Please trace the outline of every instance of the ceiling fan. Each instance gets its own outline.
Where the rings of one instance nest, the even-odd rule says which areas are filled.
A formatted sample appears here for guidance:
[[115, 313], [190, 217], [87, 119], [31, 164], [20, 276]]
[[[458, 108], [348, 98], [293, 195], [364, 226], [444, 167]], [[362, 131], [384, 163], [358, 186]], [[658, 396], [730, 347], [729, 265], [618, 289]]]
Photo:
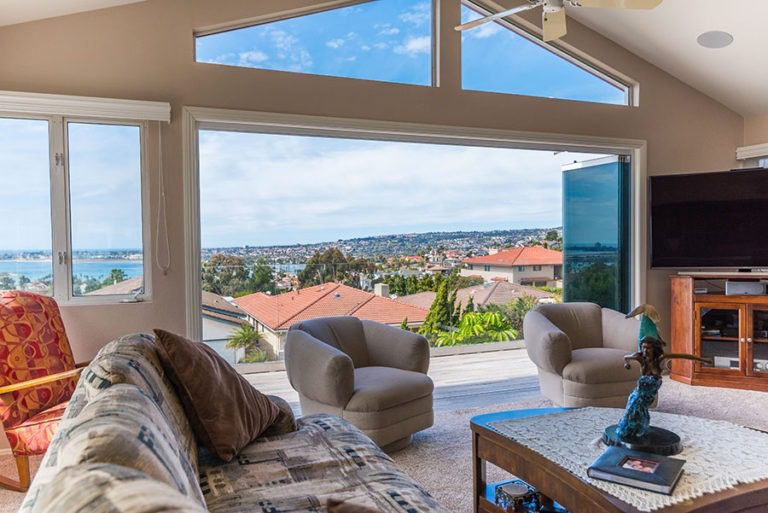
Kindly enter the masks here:
[[528, 0], [528, 2], [517, 7], [468, 22], [456, 27], [457, 32], [474, 28], [489, 22], [543, 6], [543, 41], [549, 41], [554, 40], [564, 36], [567, 32], [566, 25], [565, 5], [580, 8], [614, 8], [637, 9], [652, 9], [658, 6], [663, 0]]

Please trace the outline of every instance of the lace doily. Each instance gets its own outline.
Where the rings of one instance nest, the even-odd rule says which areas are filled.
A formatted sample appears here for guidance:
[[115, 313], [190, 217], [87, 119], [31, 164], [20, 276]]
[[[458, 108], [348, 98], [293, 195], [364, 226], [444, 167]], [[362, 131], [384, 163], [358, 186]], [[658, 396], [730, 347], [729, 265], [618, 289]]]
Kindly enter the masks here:
[[671, 496], [651, 492], [609, 482], [589, 478], [586, 473], [589, 466], [606, 449], [600, 438], [604, 428], [618, 422], [624, 410], [608, 408], [584, 408], [574, 410], [532, 417], [491, 422], [488, 426], [502, 435], [513, 439], [566, 469], [581, 479], [644, 512], [649, 512], [712, 493], [768, 478], [768, 434], [742, 427], [728, 422], [709, 420], [694, 417], [654, 412], [650, 413], [652, 425], [672, 430], [681, 437], [684, 448], [682, 453], [673, 457], [686, 460], [682, 476]]

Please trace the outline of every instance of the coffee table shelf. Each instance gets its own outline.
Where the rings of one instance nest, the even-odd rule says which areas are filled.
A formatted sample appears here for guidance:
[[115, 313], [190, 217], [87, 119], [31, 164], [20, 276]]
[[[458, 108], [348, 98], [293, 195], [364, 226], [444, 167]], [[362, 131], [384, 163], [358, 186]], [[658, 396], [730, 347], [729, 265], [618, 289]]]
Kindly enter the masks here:
[[[486, 463], [490, 463], [535, 487], [541, 494], [567, 509], [569, 513], [640, 513], [636, 508], [606, 493], [520, 443], [493, 430], [488, 424], [497, 421], [517, 419], [568, 411], [564, 408], [518, 410], [477, 416], [471, 419], [473, 459], [473, 504], [475, 513], [506, 513], [503, 509], [495, 504], [495, 488], [502, 483], [486, 483]], [[768, 513], [768, 480], [739, 486], [661, 509], [656, 513]]]

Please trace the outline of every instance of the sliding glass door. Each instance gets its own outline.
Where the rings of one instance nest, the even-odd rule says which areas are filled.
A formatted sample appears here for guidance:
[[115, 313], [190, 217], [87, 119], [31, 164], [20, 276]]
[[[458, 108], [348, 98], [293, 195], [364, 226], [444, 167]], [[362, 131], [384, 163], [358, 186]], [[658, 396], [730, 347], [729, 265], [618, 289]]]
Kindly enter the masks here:
[[631, 237], [631, 166], [628, 157], [614, 156], [563, 166], [564, 273], [564, 298], [565, 302], [588, 301], [626, 313], [630, 309], [631, 289], [630, 241]]

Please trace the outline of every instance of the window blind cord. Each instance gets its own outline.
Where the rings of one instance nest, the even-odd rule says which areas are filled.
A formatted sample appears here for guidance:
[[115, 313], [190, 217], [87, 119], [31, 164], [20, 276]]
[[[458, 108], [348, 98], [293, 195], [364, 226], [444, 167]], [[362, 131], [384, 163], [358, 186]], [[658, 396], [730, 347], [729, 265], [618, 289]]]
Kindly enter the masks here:
[[[162, 271], [163, 275], [167, 275], [171, 265], [170, 243], [169, 239], [167, 217], [167, 207], [163, 160], [162, 137], [162, 123], [158, 121], [158, 175], [159, 183], [158, 206], [157, 222], [155, 238], [155, 261], [158, 268]], [[160, 243], [161, 231], [164, 236], [163, 241], [164, 245], [165, 261], [161, 261], [161, 256]]]

